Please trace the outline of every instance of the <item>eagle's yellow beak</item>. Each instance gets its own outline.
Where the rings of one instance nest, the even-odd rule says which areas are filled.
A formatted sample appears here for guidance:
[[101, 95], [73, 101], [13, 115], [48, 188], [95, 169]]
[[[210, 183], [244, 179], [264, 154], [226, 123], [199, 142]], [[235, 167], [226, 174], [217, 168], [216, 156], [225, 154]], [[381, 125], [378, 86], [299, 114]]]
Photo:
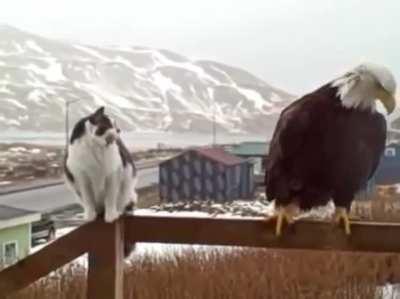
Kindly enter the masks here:
[[396, 105], [396, 101], [393, 95], [381, 88], [378, 92], [377, 97], [382, 103], [387, 111], [388, 114], [391, 114], [394, 110]]

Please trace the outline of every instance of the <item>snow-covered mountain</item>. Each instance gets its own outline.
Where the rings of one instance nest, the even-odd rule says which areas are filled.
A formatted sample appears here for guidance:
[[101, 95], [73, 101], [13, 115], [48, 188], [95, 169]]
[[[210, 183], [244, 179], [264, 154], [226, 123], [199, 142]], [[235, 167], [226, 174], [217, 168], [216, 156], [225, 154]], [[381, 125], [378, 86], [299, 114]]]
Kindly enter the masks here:
[[100, 105], [105, 105], [107, 112], [117, 118], [120, 128], [137, 131], [156, 130], [179, 131], [188, 130], [209, 132], [214, 115], [218, 128], [226, 132], [240, 132], [263, 133], [274, 124], [281, 109], [295, 98], [289, 94], [269, 85], [246, 71], [216, 62], [203, 60], [191, 60], [174, 52], [140, 47], [98, 47], [71, 43], [45, 38], [3, 25], [0, 30], [0, 130], [14, 128], [19, 130], [62, 131], [64, 126], [64, 111], [65, 101], [80, 100], [70, 106], [72, 122], [85, 115]]

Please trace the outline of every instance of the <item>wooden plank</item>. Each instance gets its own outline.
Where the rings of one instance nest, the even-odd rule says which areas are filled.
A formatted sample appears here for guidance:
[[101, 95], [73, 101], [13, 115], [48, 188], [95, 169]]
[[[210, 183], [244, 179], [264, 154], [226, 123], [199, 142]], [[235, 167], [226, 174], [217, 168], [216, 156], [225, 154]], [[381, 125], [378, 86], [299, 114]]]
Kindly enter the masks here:
[[80, 256], [88, 251], [91, 236], [95, 227], [92, 223], [85, 225], [56, 240], [47, 246], [23, 259], [14, 265], [7, 268], [0, 272], [0, 294], [10, 294], [26, 287], [40, 278], [45, 276], [51, 272]]
[[184, 218], [135, 216], [125, 217], [126, 229], [126, 242], [132, 243], [137, 242], [152, 242], [186, 244], [221, 245], [261, 247], [285, 249], [337, 250], [342, 251], [379, 252], [395, 252], [400, 253], [400, 228], [400, 224], [371, 223], [353, 222], [351, 226], [352, 234], [347, 237], [342, 229], [327, 222], [315, 221], [298, 221], [285, 229], [283, 235], [278, 239], [274, 234], [275, 224], [272, 220], [268, 222], [262, 219]]
[[117, 220], [116, 222], [109, 224], [98, 221], [96, 229], [92, 237], [94, 241], [90, 249], [89, 256], [88, 285], [87, 296], [88, 299], [123, 299], [123, 270], [124, 248], [124, 220]]

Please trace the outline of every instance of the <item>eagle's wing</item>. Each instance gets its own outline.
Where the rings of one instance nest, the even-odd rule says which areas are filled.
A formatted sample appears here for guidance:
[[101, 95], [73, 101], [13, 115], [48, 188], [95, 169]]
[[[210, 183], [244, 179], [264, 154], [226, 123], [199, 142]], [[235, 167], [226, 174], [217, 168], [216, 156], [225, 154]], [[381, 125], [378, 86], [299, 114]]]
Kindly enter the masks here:
[[295, 102], [282, 111], [275, 130], [271, 143], [270, 151], [271, 159], [283, 159], [290, 158], [298, 152], [307, 138], [312, 121], [312, 115], [310, 115], [310, 109], [304, 109], [306, 105], [309, 105], [307, 97], [305, 97]]
[[284, 197], [288, 195], [289, 189], [289, 185], [293, 185], [297, 189], [302, 183], [287, 177], [288, 171], [287, 167], [290, 165], [291, 168], [295, 167], [293, 158], [296, 157], [312, 132], [313, 115], [310, 115], [313, 109], [307, 109], [311, 99], [306, 96], [301, 99], [293, 103], [283, 110], [277, 123], [271, 142], [266, 165], [264, 181], [266, 188], [266, 194], [267, 198]]

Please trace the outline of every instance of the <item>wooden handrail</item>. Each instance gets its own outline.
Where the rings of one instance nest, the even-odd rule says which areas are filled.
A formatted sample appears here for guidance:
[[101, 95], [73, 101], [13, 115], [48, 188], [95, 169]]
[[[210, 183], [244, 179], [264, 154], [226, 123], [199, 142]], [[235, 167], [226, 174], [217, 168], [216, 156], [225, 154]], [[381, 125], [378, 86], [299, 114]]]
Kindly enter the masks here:
[[64, 236], [56, 240], [47, 246], [23, 259], [12, 266], [5, 269], [0, 272], [0, 295], [12, 293], [18, 290], [22, 289], [60, 267], [77, 258], [89, 250], [89, 245], [92, 239], [91, 235], [96, 229], [96, 223], [90, 223], [84, 225]]
[[125, 238], [127, 243], [142, 242], [151, 242], [185, 244], [222, 245], [258, 247], [285, 249], [300, 249], [368, 252], [387, 252], [400, 253], [400, 238], [396, 237], [400, 235], [400, 224], [388, 223], [352, 222], [351, 227], [352, 232], [350, 236], [344, 235], [344, 229], [324, 221], [299, 221], [288, 227], [279, 239], [274, 235], [275, 224], [272, 220], [268, 222], [263, 219], [249, 219], [199, 218], [135, 216], [125, 218], [126, 233]]
[[188, 218], [133, 216], [127, 216], [110, 225], [100, 221], [91, 222], [80, 227], [12, 266], [0, 272], [0, 298], [26, 287], [30, 284], [83, 254], [89, 251], [88, 289], [87, 298], [94, 299], [123, 299], [123, 259], [124, 243], [151, 242], [186, 244], [220, 245], [261, 247], [283, 249], [302, 249], [370, 252], [389, 252], [400, 253], [400, 224], [392, 224], [357, 222], [352, 223], [352, 235], [347, 237], [342, 229], [329, 223], [318, 221], [299, 221], [284, 230], [282, 237], [276, 238], [274, 234], [274, 223], [259, 219]]

